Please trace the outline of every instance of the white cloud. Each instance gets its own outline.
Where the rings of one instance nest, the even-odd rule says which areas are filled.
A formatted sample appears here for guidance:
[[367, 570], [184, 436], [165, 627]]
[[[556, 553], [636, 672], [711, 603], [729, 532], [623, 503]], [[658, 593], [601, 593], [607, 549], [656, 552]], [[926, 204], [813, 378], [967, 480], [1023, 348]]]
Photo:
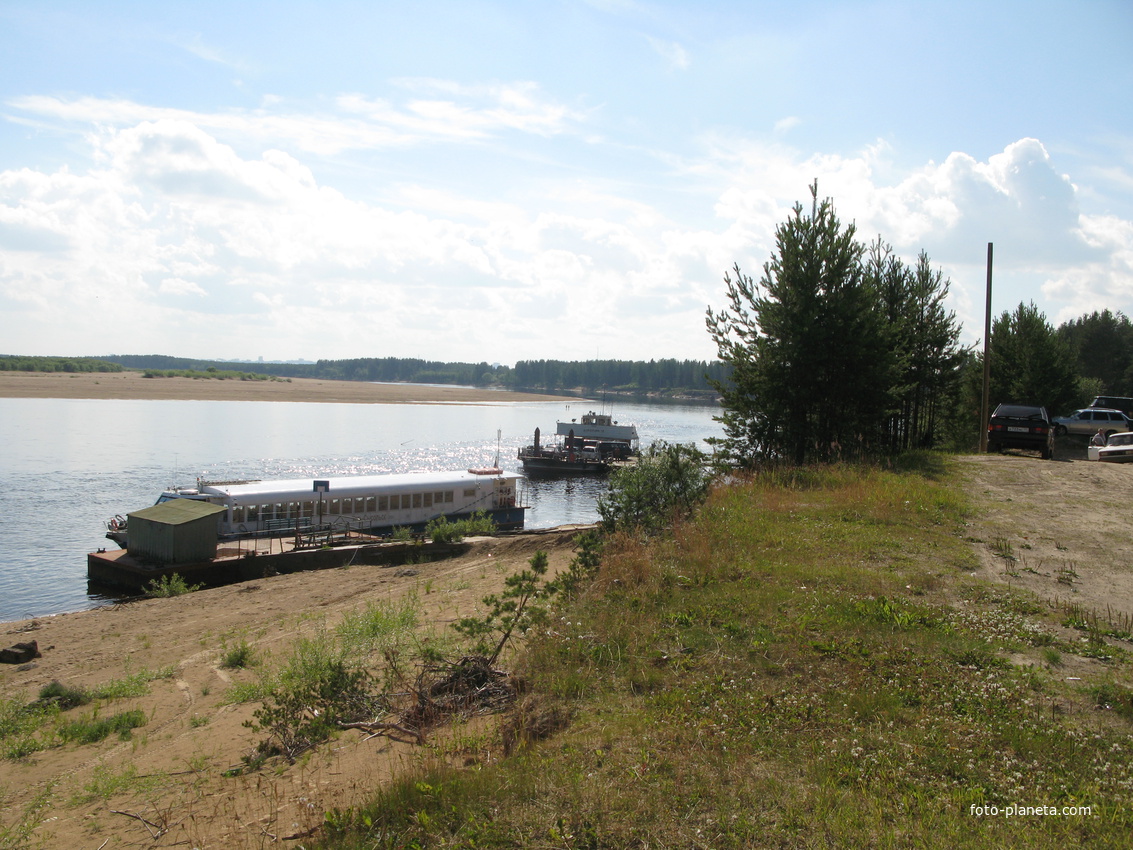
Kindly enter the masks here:
[[780, 135], [785, 134], [801, 124], [801, 119], [796, 116], [788, 116], [776, 121], [774, 125], [774, 132]]
[[261, 109], [206, 113], [167, 107], [155, 107], [127, 100], [86, 97], [70, 99], [40, 95], [16, 97], [6, 104], [19, 112], [72, 125], [129, 128], [140, 124], [167, 121], [186, 123], [206, 132], [256, 145], [273, 144], [284, 145], [319, 155], [331, 155], [350, 150], [401, 148], [425, 141], [482, 139], [506, 132], [550, 136], [570, 131], [585, 120], [586, 114], [546, 97], [535, 82], [472, 86], [421, 78], [395, 81], [411, 98], [399, 103], [355, 94], [340, 95], [334, 103], [341, 112], [324, 115], [284, 111], [285, 100], [265, 97]]
[[682, 71], [687, 70], [691, 65], [691, 56], [683, 46], [676, 42], [664, 41], [647, 35], [648, 41], [653, 50], [665, 59], [670, 68]]
[[[910, 260], [923, 247], [953, 280], [957, 313], [979, 333], [985, 244], [994, 241], [1005, 307], [1041, 295], [1054, 322], [1104, 307], [1133, 311], [1133, 223], [1116, 217], [1080, 213], [1077, 190], [1037, 140], [1020, 140], [984, 162], [960, 152], [885, 182], [877, 175], [895, 172], [882, 143], [854, 155], [801, 154], [787, 147], [717, 136], [706, 141], [704, 157], [667, 172], [676, 200], [670, 203], [642, 192], [638, 184], [547, 174], [526, 194], [486, 182], [477, 190], [418, 185], [411, 170], [377, 199], [329, 187], [316, 176], [323, 163], [306, 147], [288, 154], [274, 144], [255, 145], [262, 128], [280, 119], [265, 113], [233, 135], [213, 129], [226, 115], [198, 123], [179, 111], [95, 130], [87, 170], [0, 171], [0, 304], [9, 350], [85, 355], [108, 350], [105, 327], [129, 325], [129, 349], [187, 355], [292, 357], [415, 356], [450, 360], [546, 357], [712, 357], [703, 322], [704, 306], [722, 302], [722, 275], [736, 262], [755, 277], [774, 248], [774, 232], [796, 201], [808, 204], [807, 188], [813, 180], [867, 241], [879, 233]], [[538, 134], [559, 132], [578, 118], [523, 87], [469, 87], [415, 80], [416, 105], [394, 109], [371, 100], [348, 101], [359, 126], [456, 140], [513, 129]], [[329, 139], [354, 120], [339, 118]]]

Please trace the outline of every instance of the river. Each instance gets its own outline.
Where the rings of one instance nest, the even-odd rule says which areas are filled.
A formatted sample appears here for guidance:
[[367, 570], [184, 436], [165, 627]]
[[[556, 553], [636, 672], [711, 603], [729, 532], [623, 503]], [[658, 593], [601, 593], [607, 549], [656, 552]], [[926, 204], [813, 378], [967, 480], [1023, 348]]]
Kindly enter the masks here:
[[[416, 405], [46, 399], [1, 399], [0, 407], [0, 622], [91, 608], [113, 600], [86, 584], [86, 553], [115, 545], [104, 538], [106, 519], [152, 505], [161, 491], [172, 484], [191, 484], [199, 477], [214, 479], [307, 477], [426, 470], [454, 470], [494, 463], [498, 450], [502, 468], [517, 470], [516, 450], [531, 441], [535, 427], [553, 435], [556, 421], [573, 419], [602, 406], [589, 401]], [[714, 405], [618, 403], [603, 410], [619, 421], [636, 423], [643, 447], [656, 440], [705, 446], [704, 439], [721, 433]], [[524, 489], [529, 529], [596, 521], [596, 501], [606, 484], [597, 478], [526, 482]]]

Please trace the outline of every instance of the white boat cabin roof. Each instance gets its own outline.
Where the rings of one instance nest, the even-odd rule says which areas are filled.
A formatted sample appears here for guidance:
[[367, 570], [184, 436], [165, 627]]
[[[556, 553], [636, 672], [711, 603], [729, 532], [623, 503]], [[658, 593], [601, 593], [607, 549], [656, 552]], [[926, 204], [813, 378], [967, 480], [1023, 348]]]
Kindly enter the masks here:
[[491, 479], [519, 479], [518, 473], [504, 472], [484, 473], [444, 471], [350, 476], [331, 476], [311, 478], [231, 483], [202, 483], [198, 491], [203, 495], [226, 495], [238, 500], [265, 497], [284, 499], [309, 499], [316, 494], [315, 481], [326, 482], [325, 493], [327, 497], [360, 495], [369, 493], [426, 491], [473, 485]]

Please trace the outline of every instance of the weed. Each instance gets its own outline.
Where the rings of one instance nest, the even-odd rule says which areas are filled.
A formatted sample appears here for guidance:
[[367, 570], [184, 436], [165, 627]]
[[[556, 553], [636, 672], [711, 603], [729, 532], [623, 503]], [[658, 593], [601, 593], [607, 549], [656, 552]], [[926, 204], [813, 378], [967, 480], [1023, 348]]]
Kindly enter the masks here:
[[1001, 558], [1010, 563], [1016, 560], [1012, 543], [1006, 538], [1002, 537], [998, 537], [990, 544], [989, 549], [994, 556]]
[[335, 633], [345, 652], [349, 656], [359, 658], [397, 648], [412, 639], [414, 630], [418, 624], [418, 603], [415, 594], [410, 594], [397, 603], [369, 602], [364, 608], [347, 613], [338, 626]]
[[242, 639], [232, 647], [225, 645], [221, 660], [220, 666], [227, 669], [244, 669], [255, 665], [259, 662], [256, 657], [255, 649], [246, 639]]
[[[4, 819], [0, 821], [0, 847], [16, 850], [27, 848], [44, 846], [48, 836], [43, 836], [38, 840], [33, 840], [36, 831], [44, 821], [45, 814], [52, 802], [54, 786], [48, 783], [36, 795], [17, 812], [11, 807], [5, 806]], [[13, 816], [14, 820], [7, 820]]]
[[39, 689], [38, 699], [42, 703], [52, 703], [64, 711], [87, 704], [91, 701], [91, 696], [87, 689], [80, 687], [62, 685], [59, 681], [55, 680]]
[[146, 724], [145, 712], [139, 709], [133, 709], [100, 719], [95, 715], [66, 723], [59, 727], [58, 734], [63, 741], [81, 744], [96, 743], [116, 733], [121, 740], [129, 740], [133, 729]]
[[197, 591], [202, 588], [204, 584], [189, 585], [179, 573], [173, 573], [149, 582], [144, 595], [150, 598], [164, 598], [173, 597]]
[[153, 671], [144, 669], [136, 673], [130, 674], [121, 679], [114, 680], [89, 688], [91, 698], [108, 700], [138, 697], [148, 693], [150, 683], [156, 680], [172, 678], [175, 674], [175, 669], [170, 666]]
[[1089, 693], [1093, 698], [1097, 709], [1111, 710], [1128, 720], [1133, 721], [1133, 690], [1112, 681], [1106, 681], [1089, 688]]
[[106, 800], [129, 793], [138, 794], [151, 794], [167, 787], [171, 781], [170, 777], [163, 773], [140, 775], [135, 765], [129, 764], [118, 770], [108, 765], [102, 764], [94, 767], [91, 780], [84, 785], [81, 792], [72, 799], [72, 804], [79, 804], [96, 800]]

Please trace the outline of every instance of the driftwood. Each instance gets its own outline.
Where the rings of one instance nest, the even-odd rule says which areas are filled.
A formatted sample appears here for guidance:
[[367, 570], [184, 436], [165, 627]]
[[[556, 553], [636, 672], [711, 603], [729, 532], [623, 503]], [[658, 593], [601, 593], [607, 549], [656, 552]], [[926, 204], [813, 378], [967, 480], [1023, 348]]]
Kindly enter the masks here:
[[427, 668], [420, 673], [413, 688], [388, 700], [390, 710], [386, 719], [339, 723], [339, 728], [360, 730], [401, 740], [390, 733], [408, 738], [419, 744], [423, 743], [427, 729], [451, 717], [495, 713], [512, 706], [524, 689], [523, 683], [505, 671], [493, 668], [489, 659], [482, 656], [465, 656], [455, 663]]

